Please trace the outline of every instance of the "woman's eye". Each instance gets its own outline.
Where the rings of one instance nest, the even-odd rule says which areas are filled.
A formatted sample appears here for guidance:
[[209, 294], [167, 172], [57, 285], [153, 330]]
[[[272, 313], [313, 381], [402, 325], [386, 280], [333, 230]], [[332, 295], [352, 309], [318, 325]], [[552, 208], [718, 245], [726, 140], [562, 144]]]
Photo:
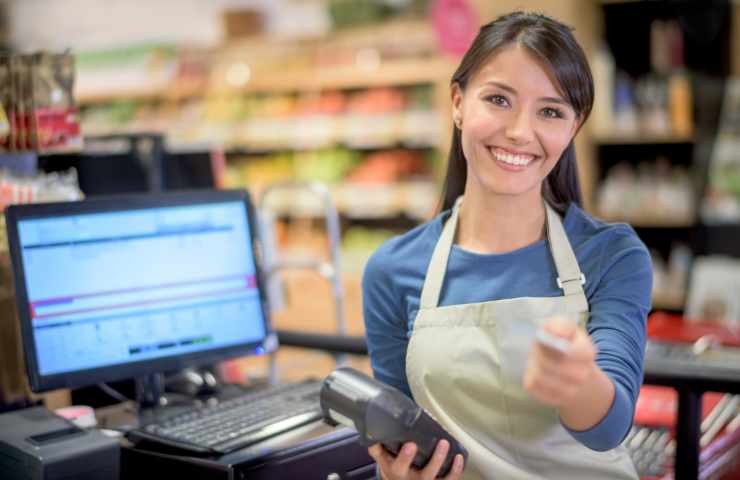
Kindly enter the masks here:
[[500, 106], [508, 106], [508, 101], [505, 96], [499, 95], [489, 95], [486, 99], [486, 100], [495, 105]]
[[564, 118], [564, 116], [563, 112], [558, 109], [550, 107], [547, 107], [542, 110], [543, 115], [547, 118]]

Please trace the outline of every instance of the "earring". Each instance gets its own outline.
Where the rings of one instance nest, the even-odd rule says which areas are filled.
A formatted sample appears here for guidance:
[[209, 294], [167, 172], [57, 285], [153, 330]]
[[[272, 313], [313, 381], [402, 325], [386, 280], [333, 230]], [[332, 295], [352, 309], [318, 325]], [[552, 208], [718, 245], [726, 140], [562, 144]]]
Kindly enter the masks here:
[[453, 119], [453, 121], [455, 125], [458, 129], [461, 129], [461, 119], [459, 116], [455, 116]]

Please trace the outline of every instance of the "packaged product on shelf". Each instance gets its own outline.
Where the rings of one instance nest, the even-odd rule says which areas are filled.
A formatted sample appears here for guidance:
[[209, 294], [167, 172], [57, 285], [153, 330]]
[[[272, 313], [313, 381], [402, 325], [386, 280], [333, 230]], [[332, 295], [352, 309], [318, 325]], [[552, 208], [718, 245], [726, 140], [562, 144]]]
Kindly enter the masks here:
[[211, 142], [217, 145], [227, 146], [233, 143], [238, 128], [236, 119], [239, 118], [244, 105], [233, 95], [227, 94], [223, 92], [209, 95], [205, 98], [202, 123], [201, 136], [198, 140]]
[[389, 183], [375, 184], [347, 182], [337, 185], [333, 191], [336, 203], [347, 217], [367, 219], [390, 217], [396, 216], [403, 212], [402, 195], [398, 184]]
[[38, 53], [31, 58], [33, 63], [32, 76], [32, 94], [28, 96], [32, 101], [32, 111], [29, 117], [33, 126], [34, 138], [34, 149], [41, 152], [78, 150], [82, 148], [82, 137], [80, 127], [79, 112], [75, 104], [73, 91], [75, 79], [73, 55], [67, 54], [60, 54]]
[[387, 17], [392, 13], [391, 6], [391, 2], [379, 2], [372, 0], [331, 0], [329, 3], [329, 13], [331, 17], [334, 28], [340, 29], [360, 24], [377, 23]]
[[677, 136], [687, 137], [693, 134], [693, 99], [690, 80], [688, 76], [685, 72], [679, 72], [672, 75], [669, 80], [668, 91], [669, 89], [669, 104], [672, 133]]
[[15, 126], [15, 136], [12, 138], [13, 142], [11, 149], [13, 151], [23, 151], [26, 140], [26, 134], [24, 117], [25, 115], [25, 107], [23, 82], [21, 76], [21, 61], [20, 57], [13, 55], [10, 60], [11, 78], [13, 91], [12, 95], [13, 101], [13, 107], [11, 124]]
[[22, 138], [19, 142], [19, 150], [25, 150], [36, 149], [36, 136], [35, 125], [33, 120], [34, 110], [33, 87], [33, 71], [36, 67], [32, 57], [24, 56], [20, 56], [18, 66], [19, 82], [21, 89], [19, 101], [20, 109], [19, 117], [20, 121], [20, 127], [22, 131]]
[[708, 257], [700, 257], [695, 260], [692, 267], [691, 278], [686, 309], [686, 318], [693, 320], [699, 320], [723, 323], [735, 329], [740, 328], [740, 298], [737, 294], [737, 287], [740, 283], [740, 260], [734, 258], [721, 256], [710, 256]]
[[640, 133], [658, 136], [668, 136], [672, 133], [668, 109], [668, 96], [667, 83], [663, 77], [648, 76], [640, 79], [636, 82], [635, 89], [635, 94], [637, 102], [638, 114], [638, 127]]
[[2, 152], [10, 130], [8, 119], [2, 102], [0, 102], [0, 152]]
[[67, 172], [42, 173], [35, 176], [16, 176], [12, 173], [4, 172], [0, 173], [0, 211], [10, 204], [81, 200], [82, 196], [79, 186], [76, 171], [72, 169]]
[[251, 157], [237, 158], [230, 160], [227, 166], [225, 180], [227, 188], [237, 188], [246, 186], [256, 198], [266, 186], [272, 183], [289, 179], [294, 177], [293, 160], [292, 155], [283, 153], [259, 157]]
[[420, 152], [401, 149], [395, 149], [393, 150], [385, 150], [368, 154], [363, 161], [350, 172], [346, 179], [347, 182], [375, 184], [393, 183], [415, 174], [421, 174], [425, 171], [424, 159]]
[[635, 103], [633, 86], [629, 78], [626, 74], [620, 72], [617, 74], [615, 82], [614, 105], [614, 129], [617, 136], [621, 135], [626, 136], [637, 134], [639, 130], [636, 104]]
[[296, 99], [291, 95], [270, 95], [246, 100], [246, 114], [243, 120], [234, 126], [233, 139], [237, 145], [246, 145], [250, 148], [268, 150], [293, 148], [293, 138], [296, 127], [295, 113], [296, 109]]
[[397, 88], [378, 88], [356, 93], [350, 98], [346, 120], [342, 137], [348, 146], [358, 148], [370, 148], [385, 147], [397, 143], [400, 139], [399, 133], [401, 121], [401, 113], [405, 105], [405, 99], [403, 91]]
[[595, 50], [591, 63], [594, 83], [597, 87], [594, 93], [594, 103], [589, 121], [590, 128], [597, 137], [607, 137], [613, 132], [614, 100], [614, 88], [615, 64], [614, 58], [607, 45], [601, 43]]
[[79, 52], [75, 58], [75, 67], [79, 73], [76, 85], [76, 94], [82, 98], [106, 97], [117, 92], [145, 96], [166, 91], [172, 87], [177, 69], [177, 48], [167, 44], [148, 44], [114, 49]]
[[726, 82], [719, 127], [709, 166], [709, 179], [706, 191], [706, 196], [702, 202], [702, 220], [708, 223], [735, 223], [740, 221], [740, 153], [740, 97], [740, 79], [734, 78]]
[[203, 91], [207, 88], [211, 65], [208, 52], [195, 50], [182, 49], [178, 52], [174, 76], [173, 89], [174, 96], [187, 95], [191, 93]]
[[294, 161], [295, 178], [298, 180], [316, 181], [328, 184], [334, 184], [344, 179], [349, 171], [358, 161], [358, 153], [344, 148], [333, 148], [324, 150], [300, 152], [295, 154]]
[[659, 158], [653, 163], [642, 162], [638, 167], [637, 172], [627, 163], [620, 163], [611, 169], [599, 190], [597, 202], [599, 214], [610, 220], [645, 223], [649, 224], [654, 223], [691, 224], [695, 221], [694, 192], [688, 172], [680, 167], [672, 167], [665, 158]]
[[298, 98], [296, 108], [296, 117], [294, 121], [294, 131], [289, 134], [292, 139], [293, 147], [297, 149], [324, 148], [341, 142], [339, 135], [342, 116], [345, 110], [347, 101], [344, 93], [336, 91], [334, 92], [311, 93], [302, 95]]
[[438, 145], [440, 140], [443, 136], [443, 126], [441, 115], [434, 108], [432, 100], [432, 88], [426, 86], [411, 89], [407, 96], [408, 104], [401, 116], [401, 121], [399, 131], [399, 137], [403, 144], [410, 146], [433, 146]]
[[0, 55], [0, 108], [2, 108], [2, 118], [0, 118], [0, 123], [3, 123], [0, 127], [0, 152], [10, 150], [10, 139], [12, 132], [10, 109], [11, 97], [11, 85], [9, 59], [8, 55]]
[[657, 251], [651, 250], [653, 269], [653, 309], [667, 308], [677, 310], [683, 309], [685, 305], [687, 287], [692, 258], [692, 254], [689, 248], [683, 244], [674, 244], [669, 252], [667, 263]]

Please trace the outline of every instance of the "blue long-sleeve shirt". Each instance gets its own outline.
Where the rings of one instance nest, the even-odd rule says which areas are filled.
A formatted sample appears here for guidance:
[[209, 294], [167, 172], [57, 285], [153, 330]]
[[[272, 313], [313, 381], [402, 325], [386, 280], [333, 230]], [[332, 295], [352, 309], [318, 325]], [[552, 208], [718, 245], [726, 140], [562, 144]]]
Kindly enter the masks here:
[[[615, 385], [615, 398], [607, 414], [597, 425], [586, 431], [569, 431], [574, 438], [591, 449], [601, 451], [616, 447], [629, 432], [642, 379], [646, 331], [646, 318], [651, 306], [652, 271], [649, 253], [632, 228], [623, 224], [605, 224], [593, 218], [572, 203], [563, 219], [564, 227], [586, 281], [584, 289], [591, 310], [587, 330], [598, 350], [596, 362]], [[368, 347], [375, 377], [411, 395], [405, 371], [405, 360], [408, 343], [419, 307], [421, 291], [431, 255], [450, 212], [446, 210], [432, 220], [386, 242], [368, 259], [363, 278], [363, 307]], [[550, 297], [563, 295], [556, 283], [557, 274], [547, 241], [542, 240], [529, 246], [503, 254], [476, 254], [453, 245], [440, 297], [440, 306], [480, 302], [519, 297]]]

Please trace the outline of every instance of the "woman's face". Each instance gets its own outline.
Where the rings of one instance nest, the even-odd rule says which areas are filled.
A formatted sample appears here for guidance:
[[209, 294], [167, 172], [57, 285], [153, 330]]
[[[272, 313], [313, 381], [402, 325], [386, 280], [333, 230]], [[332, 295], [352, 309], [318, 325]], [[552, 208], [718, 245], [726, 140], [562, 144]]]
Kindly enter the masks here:
[[550, 74], [539, 61], [518, 44], [513, 44], [499, 51], [471, 77], [464, 92], [453, 85], [453, 118], [460, 126], [462, 134], [462, 148], [467, 161], [468, 177], [466, 188], [482, 189], [484, 193], [503, 195], [540, 195], [541, 183], [553, 168], [577, 130], [580, 120], [558, 91]]

